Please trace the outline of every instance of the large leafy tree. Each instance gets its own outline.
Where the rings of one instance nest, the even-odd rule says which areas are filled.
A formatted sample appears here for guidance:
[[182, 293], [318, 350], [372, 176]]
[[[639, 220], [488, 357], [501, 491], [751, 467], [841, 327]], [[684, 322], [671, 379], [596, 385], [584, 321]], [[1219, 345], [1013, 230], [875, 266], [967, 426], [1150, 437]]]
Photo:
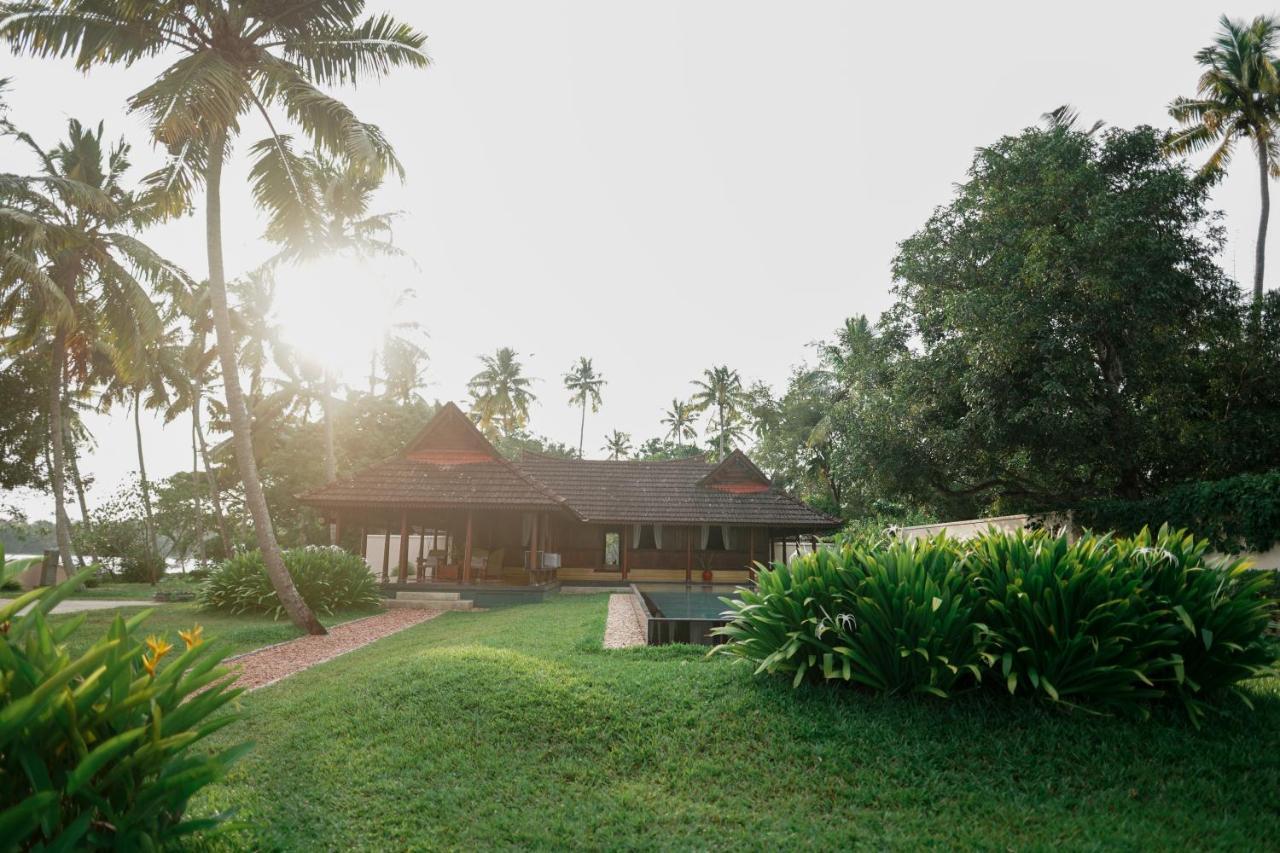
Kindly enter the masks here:
[[691, 401], [696, 411], [702, 412], [707, 411], [714, 412], [713, 431], [712, 435], [717, 447], [717, 460], [725, 457], [726, 445], [731, 445], [745, 434], [744, 408], [747, 402], [747, 395], [737, 371], [722, 365], [704, 370], [702, 378], [693, 381], [695, 388]]
[[134, 192], [124, 185], [130, 162], [127, 144], [104, 145], [102, 124], [92, 130], [71, 119], [65, 140], [46, 150], [27, 134], [9, 130], [34, 156], [40, 167], [39, 174], [23, 177], [9, 175], [0, 180], [0, 324], [13, 330], [5, 345], [13, 352], [46, 354], [49, 361], [46, 415], [50, 440], [49, 481], [54, 494], [57, 537], [61, 560], [70, 572], [73, 548], [65, 503], [67, 459], [67, 388], [85, 386], [97, 356], [106, 356], [111, 373], [129, 382], [146, 367], [146, 347], [160, 331], [162, 321], [150, 291], [176, 293], [189, 286], [184, 274], [133, 235], [160, 215], [154, 196]]
[[[1147, 127], [1092, 135], [1060, 127], [1030, 130], [981, 149], [951, 202], [937, 210], [922, 229], [902, 243], [894, 263], [896, 303], [881, 321], [881, 340], [868, 342], [878, 355], [859, 375], [858, 407], [841, 416], [846, 456], [858, 474], [879, 478], [889, 496], [920, 501], [947, 515], [983, 510], [1057, 508], [1098, 495], [1140, 496], [1167, 483], [1204, 475], [1208, 458], [1199, 425], [1232, 421], [1257, 379], [1257, 368], [1235, 363], [1231, 379], [1224, 381], [1213, 357], [1222, 342], [1239, 339], [1246, 310], [1235, 287], [1213, 262], [1223, 240], [1217, 216], [1206, 207], [1209, 185], [1163, 155], [1163, 135]], [[1264, 455], [1280, 463], [1274, 441]]]
[[586, 411], [589, 405], [593, 413], [598, 412], [601, 404], [601, 389], [606, 382], [603, 376], [596, 373], [591, 359], [583, 356], [563, 378], [564, 386], [570, 393], [570, 403], [581, 407], [580, 438], [577, 456], [582, 457], [584, 444]]
[[500, 431], [503, 435], [512, 436], [527, 424], [530, 406], [536, 398], [531, 389], [533, 379], [524, 376], [518, 353], [509, 347], [502, 347], [491, 355], [480, 355], [482, 369], [471, 378], [468, 387], [472, 400], [471, 411], [481, 429], [488, 435], [493, 435]]
[[1280, 174], [1280, 141], [1275, 137], [1280, 130], [1280, 69], [1275, 56], [1280, 24], [1274, 16], [1258, 16], [1250, 22], [1234, 21], [1223, 15], [1215, 42], [1196, 53], [1196, 61], [1204, 68], [1194, 98], [1179, 97], [1170, 104], [1170, 114], [1185, 127], [1169, 136], [1168, 147], [1177, 154], [1212, 149], [1202, 169], [1209, 175], [1225, 169], [1238, 143], [1247, 140], [1254, 147], [1259, 173], [1261, 208], [1255, 254], [1253, 290], [1255, 302], [1262, 299], [1266, 240], [1270, 207], [1269, 180]]
[[424, 36], [384, 14], [360, 20], [365, 4], [356, 0], [285, 3], [262, 0], [212, 0], [142, 3], [125, 0], [65, 0], [59, 3], [29, 2], [6, 3], [0, 9], [0, 35], [15, 51], [40, 56], [72, 57], [82, 71], [103, 63], [130, 65], [162, 55], [173, 60], [152, 83], [131, 97], [129, 107], [147, 117], [156, 140], [168, 149], [173, 158], [155, 181], [175, 199], [174, 210], [185, 209], [200, 186], [205, 192], [209, 295], [238, 465], [255, 531], [272, 583], [292, 621], [312, 633], [325, 631], [293, 586], [276, 540], [255, 460], [248, 411], [242, 393], [232, 334], [222, 244], [220, 178], [245, 114], [258, 113], [269, 123], [276, 144], [284, 144], [275, 122], [283, 117], [302, 131], [319, 150], [376, 172], [401, 169], [390, 145], [376, 127], [360, 120], [345, 103], [323, 92], [319, 86], [358, 83], [381, 76], [396, 66], [425, 67]]

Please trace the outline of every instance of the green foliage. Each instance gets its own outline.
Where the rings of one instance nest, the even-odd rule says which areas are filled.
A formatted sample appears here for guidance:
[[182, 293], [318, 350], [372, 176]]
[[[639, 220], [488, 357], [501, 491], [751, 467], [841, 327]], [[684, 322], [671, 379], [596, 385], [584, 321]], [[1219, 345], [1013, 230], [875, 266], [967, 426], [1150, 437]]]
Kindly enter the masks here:
[[[330, 614], [339, 609], [372, 609], [378, 606], [380, 598], [377, 585], [364, 560], [355, 555], [337, 548], [312, 546], [284, 551], [284, 560], [298, 592], [311, 609]], [[269, 613], [278, 619], [284, 610], [267, 575], [260, 551], [240, 553], [216, 567], [201, 589], [200, 602], [204, 607], [231, 613]]]
[[1125, 539], [1089, 535], [1074, 543], [1043, 531], [1004, 533], [993, 530], [964, 542], [940, 537], [910, 541], [848, 538], [829, 550], [799, 557], [761, 572], [756, 590], [744, 589], [731, 605], [735, 619], [716, 631], [729, 641], [715, 651], [754, 661], [758, 672], [783, 672], [797, 685], [806, 679], [857, 683], [882, 693], [917, 691], [947, 697], [980, 683], [994, 685], [1016, 696], [1036, 696], [1053, 702], [1146, 713], [1146, 701], [1175, 697], [1196, 722], [1241, 681], [1269, 673], [1278, 651], [1265, 635], [1269, 620], [1269, 576], [1247, 572], [1240, 562], [1206, 563], [1207, 541], [1166, 529]]
[[92, 515], [92, 528], [82, 532], [81, 545], [85, 553], [93, 555], [108, 570], [122, 580], [132, 582], [150, 582], [164, 575], [166, 567], [165, 559], [151, 552], [137, 483], [127, 486], [99, 507]]
[[220, 664], [226, 653], [201, 640], [198, 627], [181, 638], [187, 649], [163, 668], [157, 666], [173, 649], [166, 637], [139, 638], [148, 611], [126, 620], [118, 615], [104, 636], [73, 655], [66, 646], [84, 620], [83, 615], [51, 626], [48, 615], [56, 604], [73, 593], [88, 575], [87, 571], [56, 587], [33, 590], [0, 608], [0, 794], [0, 836], [7, 845], [48, 849], [155, 849], [218, 823], [218, 818], [189, 819], [185, 814], [188, 801], [201, 788], [219, 779], [246, 747], [238, 745], [211, 752], [194, 750], [197, 743], [238, 718], [223, 710], [241, 691], [230, 688], [234, 678]]
[[742, 589], [737, 600], [726, 599], [737, 618], [716, 632], [730, 641], [717, 649], [758, 663], [756, 672], [777, 672], [790, 675], [795, 686], [806, 680], [835, 680], [860, 684], [884, 693], [923, 692], [946, 697], [969, 682], [979, 681], [978, 628], [971, 614], [975, 603], [966, 595], [967, 579], [959, 563], [962, 549], [952, 540], [941, 537], [898, 542], [883, 546], [856, 540], [844, 541], [836, 551], [822, 550], [760, 573], [757, 590]]
[[1077, 512], [1077, 520], [1086, 527], [1133, 534], [1145, 527], [1169, 526], [1189, 529], [1199, 536], [1206, 537], [1215, 549], [1229, 553], [1245, 549], [1263, 552], [1280, 540], [1280, 470], [1259, 474], [1245, 474], [1220, 480], [1184, 484], [1152, 497], [1140, 500], [1099, 500], [1082, 503]]

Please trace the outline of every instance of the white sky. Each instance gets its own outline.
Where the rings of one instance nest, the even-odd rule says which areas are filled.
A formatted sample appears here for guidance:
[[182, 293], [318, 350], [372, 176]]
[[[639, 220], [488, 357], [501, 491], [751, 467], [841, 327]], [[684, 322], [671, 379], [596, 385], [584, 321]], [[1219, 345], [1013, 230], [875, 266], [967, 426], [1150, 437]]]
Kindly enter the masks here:
[[[479, 354], [507, 344], [521, 352], [540, 398], [530, 426], [553, 439], [576, 444], [579, 415], [568, 404], [559, 378], [579, 355], [591, 356], [608, 381], [600, 414], [588, 417], [587, 454], [597, 454], [609, 429], [628, 430], [637, 442], [660, 432], [660, 412], [703, 368], [720, 362], [779, 387], [813, 340], [825, 337], [851, 313], [879, 314], [889, 303], [889, 264], [898, 241], [915, 231], [963, 178], [974, 148], [1038, 121], [1040, 114], [1069, 101], [1087, 122], [1167, 125], [1165, 106], [1175, 95], [1191, 93], [1198, 73], [1192, 55], [1214, 35], [1219, 5], [1203, 2], [932, 2], [892, 3], [651, 0], [647, 3], [454, 1], [375, 3], [427, 33], [433, 65], [343, 94], [363, 119], [382, 125], [408, 169], [406, 183], [385, 188], [374, 210], [404, 210], [395, 238], [418, 262], [372, 277], [418, 290], [415, 316], [431, 334], [428, 398], [463, 400]], [[138, 176], [160, 163], [138, 119], [125, 113], [125, 99], [146, 84], [160, 64], [77, 74], [64, 63], [0, 56], [0, 76], [12, 77], [11, 118], [47, 145], [58, 140], [69, 117], [107, 122], [107, 134], [133, 140]], [[244, 149], [266, 131], [251, 121], [223, 189], [228, 271], [243, 272], [267, 255], [247, 189]], [[1227, 271], [1249, 279], [1258, 205], [1254, 162], [1246, 151], [1217, 193], [1233, 243], [1222, 260]], [[89, 421], [100, 445], [84, 466], [98, 478], [90, 499], [103, 500], [136, 468], [130, 418], [121, 411]], [[201, 218], [172, 223], [147, 235], [151, 244], [201, 278], [206, 272]], [[149, 473], [160, 478], [190, 465], [187, 422], [165, 429], [156, 421], [145, 424]], [[359, 280], [336, 294], [320, 285], [313, 306], [338, 315], [369, 286]], [[38, 518], [53, 515], [46, 496], [0, 496]], [[34, 171], [32, 161], [13, 147], [2, 147], [0, 170]], [[1236, 18], [1276, 11], [1251, 1], [1224, 10]]]

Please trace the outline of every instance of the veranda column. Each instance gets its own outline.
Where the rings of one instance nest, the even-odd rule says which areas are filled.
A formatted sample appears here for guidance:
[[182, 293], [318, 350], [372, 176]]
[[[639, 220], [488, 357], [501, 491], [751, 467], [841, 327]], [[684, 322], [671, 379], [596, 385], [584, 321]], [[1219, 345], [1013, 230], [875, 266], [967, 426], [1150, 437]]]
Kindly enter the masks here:
[[334, 539], [332, 544], [341, 547], [343, 532], [344, 532], [342, 515], [340, 510], [336, 510], [334, 516]]
[[470, 584], [472, 581], [472, 569], [471, 565], [472, 555], [472, 513], [469, 509], [466, 514], [466, 521], [463, 557], [462, 580], [464, 584]]
[[621, 576], [624, 581], [627, 580], [629, 572], [628, 557], [630, 531], [631, 525], [623, 525], [621, 541], [622, 552], [621, 561]]
[[402, 511], [399, 544], [399, 581], [403, 584], [408, 582], [408, 524], [407, 511]]
[[685, 578], [686, 584], [691, 583], [692, 573], [692, 544], [694, 535], [697, 528], [689, 527], [687, 529], [686, 558], [686, 569]]
[[382, 566], [382, 583], [387, 584], [389, 580], [390, 538], [392, 529], [390, 520], [389, 519], [384, 522], [384, 536]]
[[541, 568], [538, 558], [538, 553], [540, 545], [539, 538], [539, 533], [540, 517], [536, 513], [532, 521], [530, 537], [530, 556], [529, 567], [532, 578], [536, 580], [540, 579], [540, 572]]

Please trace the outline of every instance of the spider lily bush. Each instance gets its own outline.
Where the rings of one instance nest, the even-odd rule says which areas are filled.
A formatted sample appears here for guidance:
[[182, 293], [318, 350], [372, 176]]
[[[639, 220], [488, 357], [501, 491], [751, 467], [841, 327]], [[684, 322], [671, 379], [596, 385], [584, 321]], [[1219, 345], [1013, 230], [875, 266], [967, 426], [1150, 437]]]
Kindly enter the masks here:
[[[217, 751], [202, 750], [200, 741], [238, 718], [226, 708], [242, 691], [231, 687], [234, 676], [221, 665], [226, 653], [203, 641], [197, 625], [178, 639], [140, 635], [149, 610], [127, 620], [118, 616], [104, 637], [74, 658], [63, 644], [83, 623], [85, 615], [51, 626], [46, 618], [55, 605], [76, 591], [93, 570], [88, 570], [57, 586], [35, 589], [0, 605], [0, 845], [7, 849], [156, 849], [220, 823], [221, 817], [190, 819], [184, 815], [190, 798], [203, 787], [223, 777], [228, 768], [248, 747], [243, 745]], [[2, 577], [12, 577], [24, 566], [9, 566]]]
[[1087, 534], [1075, 542], [1041, 531], [1005, 533], [992, 530], [967, 541], [939, 537], [906, 541], [846, 538], [838, 546], [760, 570], [757, 587], [726, 601], [732, 621], [715, 631], [727, 641], [713, 651], [754, 662], [757, 673], [785, 674], [796, 687], [807, 681], [857, 685], [885, 693], [927, 693], [944, 699], [966, 690], [985, 688], [1089, 710], [1145, 712], [1153, 700], [1176, 700], [1197, 724], [1229, 692], [1249, 703], [1238, 682], [1274, 672], [1277, 649], [1266, 633], [1272, 615], [1271, 578], [1232, 558], [1207, 559], [1208, 543], [1182, 531], [1161, 530], [1124, 538]]
[[[335, 547], [318, 546], [293, 549], [284, 552], [284, 561], [296, 588], [308, 607], [330, 614], [339, 609], [376, 609], [381, 600], [377, 584], [363, 558]], [[285, 611], [265, 570], [261, 551], [240, 553], [225, 561], [213, 570], [201, 590], [199, 600], [204, 607], [233, 614], [252, 613], [267, 613], [278, 619]]]

